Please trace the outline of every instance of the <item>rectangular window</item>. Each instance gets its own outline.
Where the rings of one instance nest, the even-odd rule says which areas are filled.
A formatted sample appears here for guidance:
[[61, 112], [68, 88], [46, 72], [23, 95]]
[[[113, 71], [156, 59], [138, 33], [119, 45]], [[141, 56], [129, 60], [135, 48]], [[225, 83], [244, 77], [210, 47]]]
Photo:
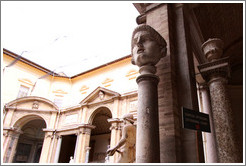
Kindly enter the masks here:
[[30, 88], [25, 86], [21, 85], [19, 91], [17, 98], [19, 98], [27, 96]]

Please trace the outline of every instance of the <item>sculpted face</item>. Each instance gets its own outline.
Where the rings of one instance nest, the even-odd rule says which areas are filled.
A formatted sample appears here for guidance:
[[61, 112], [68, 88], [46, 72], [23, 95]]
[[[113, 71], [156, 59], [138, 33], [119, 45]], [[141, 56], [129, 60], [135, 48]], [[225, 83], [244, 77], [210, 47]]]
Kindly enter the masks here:
[[154, 65], [159, 61], [162, 56], [162, 50], [156, 41], [153, 37], [151, 37], [150, 33], [146, 31], [139, 31], [134, 35], [132, 40], [133, 44], [132, 52], [133, 56], [133, 63], [140, 67], [140, 66], [147, 65]]

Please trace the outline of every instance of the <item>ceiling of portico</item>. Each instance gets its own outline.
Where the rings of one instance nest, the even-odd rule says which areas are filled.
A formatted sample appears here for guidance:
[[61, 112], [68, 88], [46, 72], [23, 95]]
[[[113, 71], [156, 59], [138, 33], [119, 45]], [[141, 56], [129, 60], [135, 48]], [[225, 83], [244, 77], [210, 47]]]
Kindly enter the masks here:
[[231, 79], [229, 79], [229, 84], [234, 85], [239, 85], [243, 84], [243, 4], [237, 3], [203, 3], [205, 4], [200, 4], [193, 8], [193, 11], [205, 42], [210, 38], [220, 38], [224, 43], [224, 50], [223, 57], [230, 57], [231, 73]]

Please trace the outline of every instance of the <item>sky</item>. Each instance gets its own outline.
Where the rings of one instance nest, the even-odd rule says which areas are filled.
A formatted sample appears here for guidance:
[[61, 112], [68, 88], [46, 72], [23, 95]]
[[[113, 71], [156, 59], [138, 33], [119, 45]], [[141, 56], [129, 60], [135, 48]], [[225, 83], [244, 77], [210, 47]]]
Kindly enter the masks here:
[[2, 47], [26, 58], [44, 67], [57, 73], [63, 72], [68, 76], [72, 76], [106, 63], [131, 54], [131, 36], [134, 29], [137, 25], [136, 18], [139, 14], [132, 2], [124, 1], [125, 2], [95, 1], [21, 1], [1, 1], [1, 39]]

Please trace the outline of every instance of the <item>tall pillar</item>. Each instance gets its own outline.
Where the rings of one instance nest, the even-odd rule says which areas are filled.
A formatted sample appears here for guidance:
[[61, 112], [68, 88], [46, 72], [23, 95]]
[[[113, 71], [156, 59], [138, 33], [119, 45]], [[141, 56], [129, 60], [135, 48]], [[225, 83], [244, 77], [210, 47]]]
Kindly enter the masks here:
[[75, 163], [79, 163], [81, 159], [81, 155], [82, 151], [81, 152], [82, 147], [81, 149], [82, 145], [82, 132], [79, 128], [79, 131], [75, 134], [77, 135], [76, 146], [76, 150], [75, 148], [76, 154], [75, 152], [74, 159]]
[[55, 154], [54, 161], [54, 163], [58, 163], [59, 159], [60, 151], [61, 150], [62, 136], [58, 135], [60, 136], [56, 136], [56, 138], [58, 141], [57, 142]]
[[136, 162], [139, 163], [156, 163], [160, 162], [159, 136], [159, 129], [158, 106], [158, 102], [157, 85], [159, 81], [158, 77], [154, 75], [148, 74], [144, 74], [146, 75], [141, 75], [137, 78], [138, 88], [138, 99], [139, 105], [138, 103], [137, 124], [137, 131], [136, 154]]
[[76, 157], [76, 161], [74, 162], [83, 163], [86, 161], [86, 148], [89, 147], [90, 139], [91, 130], [95, 128], [95, 126], [88, 124], [82, 124], [79, 128], [78, 137], [79, 135], [78, 145], [76, 145], [78, 149], [77, 152]]
[[[116, 118], [112, 119], [108, 119], [108, 121], [111, 125], [110, 129], [111, 131], [110, 147], [115, 147], [116, 145], [119, 141], [121, 137], [121, 125], [122, 121], [120, 119]], [[119, 153], [118, 152], [116, 153], [112, 156], [109, 156], [109, 162], [111, 163], [115, 163], [119, 157]]]
[[155, 65], [159, 62], [160, 59], [166, 55], [166, 43], [165, 41], [158, 32], [148, 25], [142, 24], [137, 27], [133, 32], [132, 37], [132, 63], [140, 67], [139, 71], [140, 75], [137, 77], [138, 91], [138, 100], [137, 123], [136, 150], [136, 163], [160, 163], [160, 151], [159, 132], [158, 101], [158, 97], [157, 86], [159, 81], [159, 77], [155, 75], [156, 71]]
[[205, 137], [206, 143], [203, 145], [205, 146], [204, 150], [206, 154], [206, 162], [209, 163], [218, 163], [217, 151], [217, 147], [216, 143], [214, 127], [213, 122], [213, 116], [211, 108], [211, 103], [209, 93], [209, 89], [207, 84], [205, 83], [199, 85], [199, 90], [201, 101], [201, 109], [203, 113], [209, 114], [209, 118], [210, 122], [211, 133], [204, 132], [203, 134]]
[[234, 128], [235, 124], [233, 119], [233, 115], [226, 87], [228, 79], [230, 72], [229, 63], [227, 58], [220, 59], [222, 55], [223, 49], [223, 42], [219, 39], [210, 39], [201, 46], [205, 55], [209, 62], [198, 66], [199, 69], [204, 79], [208, 82], [210, 93], [212, 108], [213, 119], [215, 130], [215, 135], [217, 147], [218, 155], [218, 162], [225, 163], [229, 163], [242, 162], [242, 159], [240, 159], [238, 144], [236, 140], [236, 136]]

